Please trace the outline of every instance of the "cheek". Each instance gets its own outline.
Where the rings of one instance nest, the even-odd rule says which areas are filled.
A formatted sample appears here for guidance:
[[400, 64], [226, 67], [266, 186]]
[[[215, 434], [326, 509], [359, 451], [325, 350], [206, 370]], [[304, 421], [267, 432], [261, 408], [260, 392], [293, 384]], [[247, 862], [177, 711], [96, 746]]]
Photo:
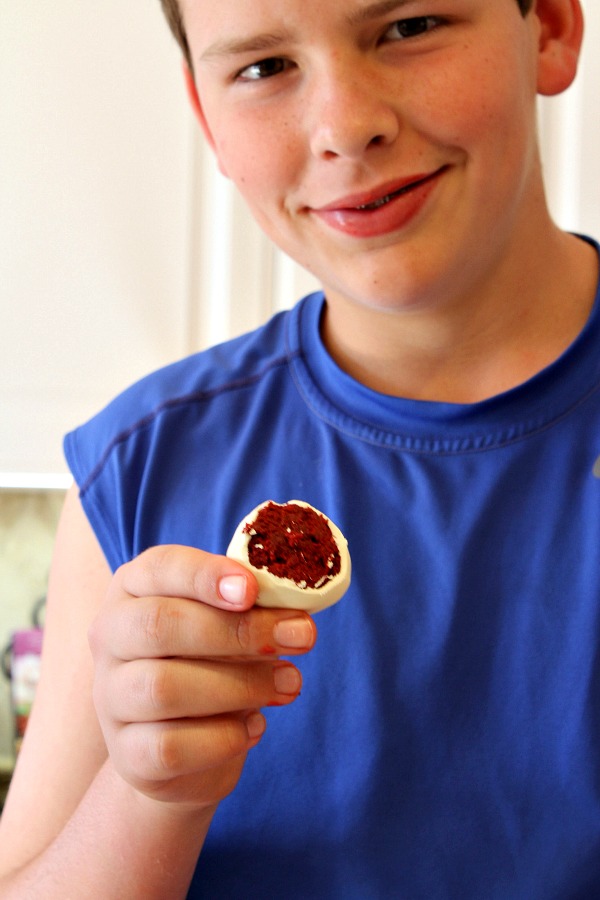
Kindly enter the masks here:
[[228, 136], [226, 140], [219, 141], [215, 147], [220, 164], [253, 211], [267, 210], [282, 207], [297, 181], [302, 168], [297, 151], [284, 128], [245, 128], [241, 122], [233, 129], [228, 129]]
[[437, 109], [430, 117], [439, 139], [444, 144], [468, 151], [490, 136], [490, 131], [495, 129], [504, 118], [493, 98], [485, 91], [465, 91], [463, 86], [446, 82], [440, 85], [436, 96], [439, 100]]
[[513, 139], [522, 140], [530, 130], [535, 108], [535, 86], [533, 82], [529, 91], [522, 88], [531, 78], [531, 73], [524, 70], [524, 58], [517, 48], [508, 58], [489, 48], [482, 48], [476, 52], [466, 47], [462, 56], [452, 64], [445, 63], [443, 69], [434, 73], [426, 87], [424, 113], [436, 138], [440, 143], [470, 152], [486, 146], [501, 152], [504, 143]]
[[233, 183], [255, 216], [259, 216], [262, 208], [268, 203], [269, 193], [269, 188], [273, 189], [273, 171], [256, 150], [241, 153], [238, 147], [233, 146], [228, 148], [221, 148], [219, 153], [221, 170], [226, 170], [227, 176]]

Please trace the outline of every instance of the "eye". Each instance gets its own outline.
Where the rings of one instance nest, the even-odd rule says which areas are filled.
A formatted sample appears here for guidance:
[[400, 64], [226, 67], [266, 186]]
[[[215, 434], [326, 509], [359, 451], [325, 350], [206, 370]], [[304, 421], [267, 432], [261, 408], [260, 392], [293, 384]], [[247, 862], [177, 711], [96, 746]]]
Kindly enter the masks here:
[[386, 32], [386, 36], [389, 40], [396, 41], [419, 36], [435, 29], [441, 25], [442, 21], [439, 17], [431, 16], [422, 16], [398, 20], [392, 23]]
[[237, 79], [241, 81], [257, 81], [272, 77], [285, 71], [289, 66], [288, 61], [282, 58], [277, 57], [273, 57], [255, 62], [241, 70], [237, 75]]

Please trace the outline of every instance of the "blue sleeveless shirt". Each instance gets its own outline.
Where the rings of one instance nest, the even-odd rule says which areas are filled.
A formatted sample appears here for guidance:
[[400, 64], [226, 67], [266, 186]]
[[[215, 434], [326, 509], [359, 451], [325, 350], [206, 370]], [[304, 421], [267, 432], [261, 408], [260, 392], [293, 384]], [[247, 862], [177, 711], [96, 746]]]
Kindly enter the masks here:
[[227, 898], [459, 900], [581, 900], [600, 896], [600, 296], [583, 332], [558, 360], [523, 385], [484, 402], [468, 405], [411, 401], [374, 393], [342, 372], [328, 355], [318, 335], [323, 296], [316, 293], [253, 333], [177, 363], [139, 382], [65, 440], [65, 449], [87, 514], [113, 569], [151, 545], [179, 542], [222, 554], [237, 523], [261, 500], [305, 499], [327, 513], [347, 535], [353, 562], [353, 583], [343, 601], [316, 616], [319, 635], [315, 650], [297, 661], [305, 679], [301, 697], [289, 708], [267, 710], [268, 731], [249, 757], [237, 789], [219, 806], [189, 892], [189, 898]]

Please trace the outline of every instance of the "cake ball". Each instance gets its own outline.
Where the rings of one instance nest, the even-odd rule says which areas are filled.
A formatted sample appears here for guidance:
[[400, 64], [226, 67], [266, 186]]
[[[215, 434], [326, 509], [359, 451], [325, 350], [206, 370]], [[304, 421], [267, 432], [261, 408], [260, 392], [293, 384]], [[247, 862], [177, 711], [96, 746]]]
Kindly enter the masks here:
[[340, 600], [350, 585], [351, 564], [347, 541], [340, 530], [327, 516], [304, 501], [292, 500], [282, 504], [269, 500], [256, 507], [238, 525], [227, 550], [227, 555], [251, 569], [259, 585], [258, 606], [299, 609], [312, 613], [322, 610]]

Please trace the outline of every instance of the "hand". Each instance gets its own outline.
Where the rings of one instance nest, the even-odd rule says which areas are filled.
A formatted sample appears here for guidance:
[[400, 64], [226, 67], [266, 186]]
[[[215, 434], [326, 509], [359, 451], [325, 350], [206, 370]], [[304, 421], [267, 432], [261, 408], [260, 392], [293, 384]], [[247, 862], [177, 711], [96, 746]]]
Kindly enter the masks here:
[[259, 707], [289, 704], [300, 694], [301, 676], [295, 665], [278, 659], [278, 654], [293, 655], [311, 650], [317, 636], [314, 621], [304, 612], [254, 608], [258, 588], [251, 572], [232, 560], [181, 546], [161, 546], [147, 551], [115, 572], [105, 605], [90, 630], [90, 642], [95, 664], [94, 701], [109, 753], [119, 774], [138, 791], [160, 801], [199, 807], [213, 807], [235, 787], [248, 751], [259, 742], [266, 724]]

